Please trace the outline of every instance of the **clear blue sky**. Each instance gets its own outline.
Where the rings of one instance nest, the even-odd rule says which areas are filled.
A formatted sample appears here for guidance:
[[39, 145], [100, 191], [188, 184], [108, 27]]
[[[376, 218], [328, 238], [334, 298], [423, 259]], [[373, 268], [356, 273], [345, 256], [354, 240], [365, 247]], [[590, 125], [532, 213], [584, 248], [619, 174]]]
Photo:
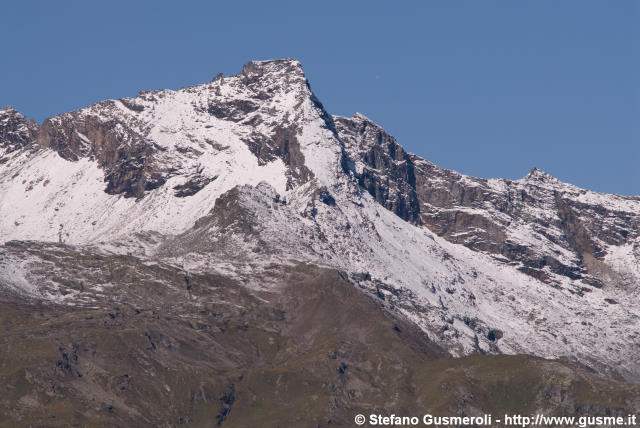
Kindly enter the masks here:
[[313, 89], [331, 113], [350, 116], [358, 110], [390, 130], [407, 149], [447, 168], [482, 177], [520, 178], [534, 165], [565, 181], [594, 190], [640, 195], [640, 0], [448, 1], [244, 1], [240, 2], [190, 1], [41, 1], [2, 1], [0, 11], [0, 106], [11, 105], [37, 121], [105, 99], [132, 96], [144, 89], [175, 88], [208, 81], [219, 72], [234, 74], [250, 59], [294, 57], [302, 62]]

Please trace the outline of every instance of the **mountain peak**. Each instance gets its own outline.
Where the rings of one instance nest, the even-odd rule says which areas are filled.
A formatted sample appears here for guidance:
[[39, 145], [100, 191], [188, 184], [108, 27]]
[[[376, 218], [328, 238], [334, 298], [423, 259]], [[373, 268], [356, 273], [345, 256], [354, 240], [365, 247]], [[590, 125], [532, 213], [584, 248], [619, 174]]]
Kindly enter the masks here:
[[25, 117], [21, 113], [11, 106], [8, 106], [4, 108], [0, 108], [0, 121], [5, 121], [12, 117]]
[[277, 59], [254, 61], [249, 62], [243, 66], [241, 74], [246, 77], [252, 76], [279, 75], [284, 75], [293, 76], [301, 78], [305, 78], [304, 72], [301, 64], [298, 60], [291, 58], [286, 58], [284, 59]]
[[219, 82], [215, 86], [224, 86], [230, 84], [234, 89], [226, 94], [227, 96], [256, 98], [262, 100], [273, 99], [275, 94], [286, 98], [292, 96], [300, 98], [312, 96], [309, 83], [304, 73], [301, 63], [291, 58], [269, 60], [251, 61], [243, 66], [241, 72], [228, 78], [217, 76], [212, 82]]
[[359, 112], [355, 112], [352, 117], [352, 119], [369, 122], [374, 123], [372, 120], [363, 114]]
[[544, 171], [534, 166], [530, 171], [524, 178], [524, 180], [529, 181], [536, 181], [540, 182], [549, 181], [558, 181], [557, 179]]
[[32, 121], [27, 120], [25, 116], [12, 107], [9, 106], [0, 110], [0, 160], [6, 154], [17, 150], [26, 146], [34, 140], [38, 131], [38, 126]]
[[[0, 241], [55, 241], [55, 259], [72, 264], [82, 257], [60, 253], [70, 245], [121, 254], [127, 270], [152, 264], [160, 282], [175, 277], [188, 310], [210, 299], [196, 295], [227, 271], [235, 284], [245, 284], [263, 295], [272, 284], [280, 290], [281, 275], [297, 278], [288, 267], [280, 275], [276, 264], [308, 266], [314, 264], [338, 270], [392, 313], [416, 323], [417, 329], [457, 355], [469, 353], [526, 353], [557, 358], [567, 355], [582, 363], [640, 378], [640, 362], [629, 359], [636, 341], [631, 340], [640, 312], [633, 297], [634, 285], [640, 283], [636, 245], [640, 240], [640, 200], [582, 191], [534, 167], [522, 180], [483, 180], [445, 170], [406, 152], [388, 132], [360, 113], [333, 119], [312, 94], [298, 60], [251, 61], [238, 74], [182, 89], [145, 92], [135, 98], [109, 100], [46, 120], [40, 128], [31, 128], [21, 115], [6, 112], [6, 126], [0, 118]], [[59, 281], [50, 261], [31, 262], [43, 252], [32, 243], [0, 245], [0, 294], [6, 286], [37, 290], [46, 299], [80, 305], [92, 305], [91, 288], [101, 293], [106, 289], [133, 290], [136, 301], [159, 294], [155, 279], [147, 292], [144, 284], [120, 287], [110, 268], [98, 282], [74, 274]], [[19, 245], [26, 247], [8, 263], [4, 252]], [[51, 272], [51, 279], [34, 277], [37, 272]], [[180, 267], [177, 276], [161, 266]], [[201, 284], [189, 291], [190, 278]], [[86, 256], [92, 270], [96, 259]]]

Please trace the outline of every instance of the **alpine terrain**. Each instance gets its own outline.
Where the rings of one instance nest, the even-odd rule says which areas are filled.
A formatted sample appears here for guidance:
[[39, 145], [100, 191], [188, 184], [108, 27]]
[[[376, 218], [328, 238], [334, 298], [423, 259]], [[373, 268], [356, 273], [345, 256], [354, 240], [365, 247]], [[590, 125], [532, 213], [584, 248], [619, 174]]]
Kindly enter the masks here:
[[35, 124], [11, 107], [0, 111], [0, 419], [2, 426], [353, 426], [356, 413], [471, 415], [493, 414], [624, 415], [640, 410], [640, 198], [597, 193], [566, 184], [535, 168], [520, 180], [474, 178], [443, 169], [403, 149], [384, 129], [359, 113], [351, 117], [331, 116], [312, 92], [298, 61], [286, 59], [249, 62], [237, 76], [216, 76], [211, 82], [181, 89], [141, 92], [137, 97], [109, 100]]

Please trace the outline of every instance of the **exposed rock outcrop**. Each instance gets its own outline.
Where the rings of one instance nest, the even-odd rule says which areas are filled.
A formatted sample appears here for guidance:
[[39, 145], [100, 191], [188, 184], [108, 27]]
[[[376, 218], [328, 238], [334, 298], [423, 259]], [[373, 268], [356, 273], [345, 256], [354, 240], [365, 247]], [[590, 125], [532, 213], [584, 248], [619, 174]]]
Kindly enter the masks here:
[[0, 164], [5, 163], [13, 153], [26, 148], [32, 147], [34, 142], [37, 138], [39, 126], [34, 122], [26, 119], [23, 115], [13, 108], [9, 107], [5, 109], [0, 109]]
[[410, 155], [398, 144], [396, 140], [383, 129], [361, 114], [356, 114], [352, 118], [334, 117], [337, 132], [344, 144], [348, 160], [345, 164], [347, 171], [351, 169], [361, 186], [375, 198], [382, 205], [396, 214], [404, 220], [417, 224], [421, 224], [419, 200], [416, 191], [416, 179], [414, 171], [414, 165]]

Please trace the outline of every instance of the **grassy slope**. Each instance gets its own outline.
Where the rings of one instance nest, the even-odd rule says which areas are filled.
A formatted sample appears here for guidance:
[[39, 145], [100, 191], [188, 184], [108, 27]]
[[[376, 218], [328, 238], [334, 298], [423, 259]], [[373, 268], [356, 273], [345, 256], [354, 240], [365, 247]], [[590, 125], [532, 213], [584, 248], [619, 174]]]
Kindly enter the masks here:
[[68, 307], [45, 305], [6, 294], [0, 300], [0, 426], [172, 426], [277, 427], [352, 426], [355, 413], [463, 415], [544, 412], [548, 414], [625, 414], [640, 410], [640, 386], [604, 378], [568, 362], [543, 360], [529, 356], [499, 356], [475, 355], [459, 359], [450, 358], [411, 325], [388, 314], [380, 301], [363, 294], [337, 272], [310, 266], [280, 269], [281, 279], [278, 291], [251, 293], [233, 280], [212, 275], [190, 275], [187, 292], [183, 272], [169, 266], [148, 266], [131, 257], [89, 257], [58, 248], [66, 257], [49, 257], [57, 266], [58, 283], [77, 288], [77, 280], [59, 278], [65, 271], [74, 277], [116, 283], [93, 307]]

